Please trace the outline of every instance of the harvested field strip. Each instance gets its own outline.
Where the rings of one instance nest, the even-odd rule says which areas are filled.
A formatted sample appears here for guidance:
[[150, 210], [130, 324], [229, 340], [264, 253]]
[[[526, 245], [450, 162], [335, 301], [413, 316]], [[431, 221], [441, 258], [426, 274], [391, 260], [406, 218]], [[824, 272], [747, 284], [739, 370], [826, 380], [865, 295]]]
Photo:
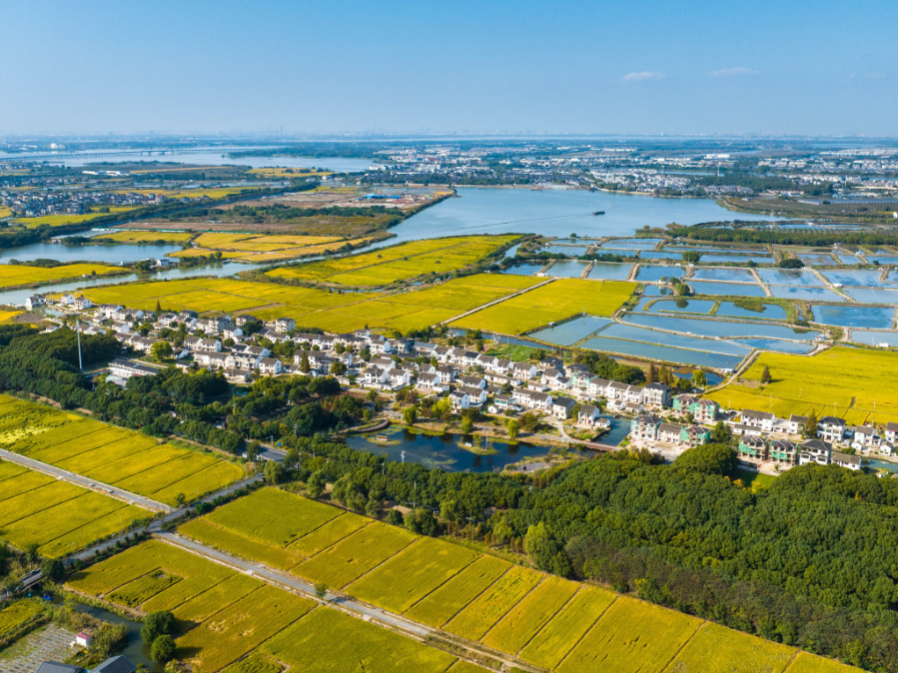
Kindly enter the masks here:
[[193, 664], [195, 671], [213, 672], [218, 671], [273, 636], [298, 619], [317, 605], [314, 600], [302, 598], [270, 586], [263, 586], [187, 632], [177, 640], [176, 657], [186, 659]]
[[577, 583], [553, 576], [549, 576], [510, 611], [491, 629], [483, 639], [483, 643], [492, 648], [509, 653], [517, 653], [534, 637], [547, 622], [553, 618], [574, 595], [581, 586]]
[[491, 586], [461, 611], [445, 625], [444, 629], [463, 638], [478, 641], [513, 607], [543, 580], [544, 574], [526, 568], [514, 566], [510, 569]]
[[783, 672], [799, 652], [795, 648], [731, 630], [714, 623], [705, 623], [669, 664], [664, 671], [671, 672]]
[[700, 619], [638, 600], [622, 596], [609, 608], [557, 668], [561, 672], [614, 671], [661, 671], [696, 632], [702, 623]]
[[[46, 463], [54, 463], [75, 457], [81, 454], [99, 449], [106, 445], [126, 439], [134, 433], [106, 426], [102, 429], [88, 433], [83, 436], [73, 438], [59, 444], [53, 444], [50, 437], [48, 445], [38, 445], [27, 451], [20, 452], [17, 447], [14, 450], [36, 460]], [[43, 435], [33, 437], [33, 441], [43, 441]], [[81, 426], [76, 423], [72, 426]]]
[[180, 527], [179, 532], [187, 536], [217, 548], [234, 554], [249, 560], [255, 561], [282, 570], [289, 570], [304, 561], [303, 556], [290, 550], [284, 550], [247, 537], [238, 532], [226, 529], [205, 518], [201, 518], [188, 522]]
[[102, 468], [115, 461], [127, 458], [135, 454], [158, 446], [156, 440], [148, 437], [136, 436], [104, 445], [99, 448], [81, 453], [73, 457], [60, 461], [55, 462], [55, 465], [72, 472], [93, 477], [92, 471], [98, 468]]
[[485, 590], [512, 566], [509, 562], [490, 556], [484, 556], [477, 559], [471, 564], [408, 610], [405, 616], [412, 620], [435, 627], [441, 627]]
[[[31, 456], [33, 452], [52, 447], [59, 447], [73, 440], [81, 439], [88, 443], [92, 433], [110, 428], [107, 424], [79, 418], [59, 427], [46, 430], [42, 433], [18, 441], [7, 447], [10, 451]], [[8, 408], [4, 405], [0, 405], [0, 416], [3, 416]]]
[[417, 537], [406, 530], [378, 522], [374, 522], [368, 526], [349, 536], [319, 555], [298, 565], [291, 571], [310, 580], [324, 582], [334, 588], [342, 588], [360, 576], [394, 555], [414, 541]]
[[558, 664], [580, 640], [599, 618], [619, 596], [610, 592], [585, 585], [561, 610], [529, 643], [520, 653], [523, 659], [544, 669], [554, 670]]
[[467, 566], [476, 558], [477, 554], [455, 544], [430, 538], [423, 537], [346, 588], [349, 594], [396, 613], [403, 613], [414, 604]]
[[312, 556], [331, 546], [370, 523], [370, 519], [351, 513], [342, 513], [337, 517], [327, 522], [313, 531], [299, 538], [289, 545], [289, 549], [308, 557]]
[[[290, 665], [290, 671], [319, 672], [353, 672], [364, 671], [387, 672], [443, 672], [458, 659], [453, 655], [332, 609], [317, 608], [260, 647], [258, 651]], [[339, 645], [333, 648], [321, 648], [324, 643]]]
[[293, 495], [275, 488], [264, 487], [249, 495], [215, 511], [208, 516], [209, 520], [218, 525], [271, 545], [283, 547], [288, 546], [298, 538], [314, 530], [340, 515], [342, 511], [321, 503], [305, 499], [298, 499]]

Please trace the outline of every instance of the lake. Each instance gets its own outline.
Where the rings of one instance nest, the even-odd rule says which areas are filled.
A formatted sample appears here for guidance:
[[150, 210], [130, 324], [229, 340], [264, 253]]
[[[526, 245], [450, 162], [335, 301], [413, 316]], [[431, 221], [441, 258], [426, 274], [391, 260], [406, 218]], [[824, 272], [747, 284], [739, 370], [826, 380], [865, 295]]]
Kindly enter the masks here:
[[[438, 468], [453, 472], [499, 472], [507, 466], [528, 458], [539, 459], [549, 454], [551, 447], [531, 445], [525, 442], [514, 443], [494, 441], [489, 444], [497, 453], [490, 455], [476, 454], [463, 448], [460, 443], [465, 441], [465, 436], [450, 433], [435, 435], [412, 432], [400, 426], [392, 426], [386, 430], [370, 436], [354, 435], [345, 438], [351, 448], [376, 454], [384, 453], [392, 460], [421, 464], [429, 469]], [[375, 435], [386, 435], [393, 444], [383, 445], [372, 441]], [[471, 442], [471, 437], [467, 435], [467, 441]]]
[[135, 262], [149, 258], [158, 259], [165, 257], [169, 253], [177, 252], [183, 248], [178, 245], [132, 245], [128, 244], [108, 245], [90, 245], [70, 246], [41, 242], [8, 249], [0, 249], [0, 264], [6, 264], [13, 259], [24, 262], [40, 259], [51, 259], [66, 263], [81, 261], [99, 262], [111, 265]]

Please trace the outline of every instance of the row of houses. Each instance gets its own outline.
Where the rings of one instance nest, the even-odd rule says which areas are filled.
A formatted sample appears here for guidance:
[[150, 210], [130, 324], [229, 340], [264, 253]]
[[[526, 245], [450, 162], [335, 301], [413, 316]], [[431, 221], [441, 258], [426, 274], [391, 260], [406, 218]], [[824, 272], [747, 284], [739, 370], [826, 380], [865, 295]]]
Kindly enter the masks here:
[[773, 462], [787, 466], [804, 465], [812, 463], [823, 465], [833, 464], [854, 470], [861, 470], [861, 461], [859, 456], [834, 450], [833, 445], [825, 440], [813, 438], [799, 444], [786, 439], [768, 439], [758, 435], [744, 435], [739, 441], [737, 450], [740, 462], [758, 467], [765, 462]]

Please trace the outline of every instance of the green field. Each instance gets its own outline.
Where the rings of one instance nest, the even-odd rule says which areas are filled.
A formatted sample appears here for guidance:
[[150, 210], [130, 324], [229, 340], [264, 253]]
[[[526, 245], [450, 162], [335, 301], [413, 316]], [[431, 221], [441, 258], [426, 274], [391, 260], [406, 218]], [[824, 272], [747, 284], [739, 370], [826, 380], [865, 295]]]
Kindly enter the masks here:
[[[813, 411], [819, 416], [832, 415], [843, 417], [849, 425], [868, 423], [884, 424], [890, 421], [898, 421], [898, 391], [885, 384], [898, 378], [898, 353], [848, 347], [835, 347], [812, 357], [771, 353], [763, 353], [741, 377], [743, 384], [732, 384], [707, 396], [723, 406], [735, 409], [752, 409], [772, 412], [783, 419], [792, 414], [805, 415]], [[760, 383], [765, 367], [769, 368], [772, 382], [764, 386]]]
[[451, 325], [462, 328], [495, 331], [505, 334], [520, 334], [582, 313], [597, 316], [611, 316], [632, 294], [636, 287], [635, 283], [615, 281], [593, 281], [577, 279], [559, 279], [540, 287], [456, 321]]
[[500, 274], [478, 274], [451, 280], [428, 288], [391, 294], [375, 293], [335, 293], [320, 289], [224, 279], [201, 279], [125, 284], [103, 288], [86, 288], [83, 293], [95, 303], [121, 304], [134, 309], [154, 310], [158, 301], [166, 311], [194, 310], [204, 313], [251, 313], [264, 321], [282, 316], [295, 318], [299, 327], [318, 328], [332, 332], [347, 332], [367, 326], [373, 330], [405, 332], [439, 323], [538, 283], [540, 279]]
[[514, 236], [470, 236], [439, 239], [428, 239], [409, 242], [367, 253], [341, 258], [291, 266], [273, 270], [267, 274], [274, 278], [312, 281], [349, 286], [381, 286], [430, 273], [442, 274], [462, 269], [471, 265], [518, 238]]
[[244, 473], [240, 467], [213, 454], [158, 444], [156, 440], [133, 431], [115, 427], [42, 405], [0, 395], [0, 442], [11, 451], [174, 506], [180, 494], [190, 500], [219, 489], [243, 477]]
[[105, 495], [5, 462], [0, 462], [0, 538], [22, 550], [35, 543], [40, 554], [49, 557], [59, 557], [81, 549], [103, 538], [126, 529], [134, 522], [149, 517], [149, 512]]

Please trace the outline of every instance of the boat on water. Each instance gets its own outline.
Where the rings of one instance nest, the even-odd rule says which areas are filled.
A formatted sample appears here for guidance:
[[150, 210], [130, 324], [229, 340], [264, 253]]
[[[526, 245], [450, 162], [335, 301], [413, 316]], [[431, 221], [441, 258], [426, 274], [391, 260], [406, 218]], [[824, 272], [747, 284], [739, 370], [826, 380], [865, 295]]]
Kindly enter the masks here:
[[593, 214], [593, 216], [605, 215], [605, 211], [595, 211]]

